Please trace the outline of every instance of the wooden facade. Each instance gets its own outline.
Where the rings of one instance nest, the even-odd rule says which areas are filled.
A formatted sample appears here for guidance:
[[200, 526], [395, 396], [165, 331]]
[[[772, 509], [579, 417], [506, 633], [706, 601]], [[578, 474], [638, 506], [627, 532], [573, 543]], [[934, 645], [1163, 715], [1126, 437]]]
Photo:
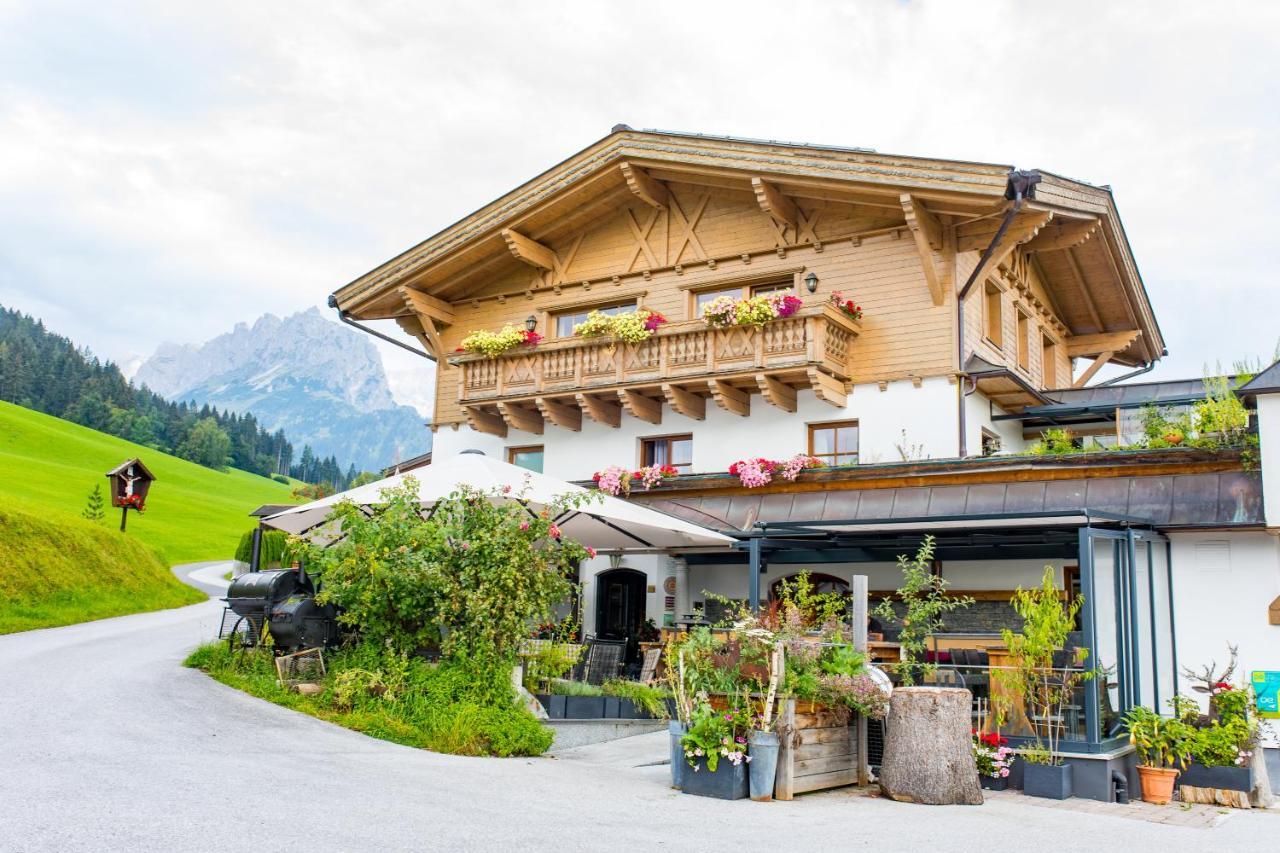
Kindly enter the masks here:
[[[1071, 385], [1074, 357], [1145, 366], [1163, 353], [1163, 344], [1108, 190], [1046, 174], [997, 244], [991, 244], [1007, 209], [1007, 166], [890, 156], [866, 152], [621, 129], [335, 293], [337, 306], [355, 319], [395, 319], [439, 360], [434, 426], [465, 424], [501, 435], [510, 427], [538, 433], [546, 422], [571, 429], [585, 416], [615, 426], [621, 412], [657, 423], [664, 409], [696, 419], [708, 402], [747, 415], [751, 396], [792, 411], [796, 393], [811, 393], [839, 408], [855, 384], [960, 374], [971, 353], [1009, 370], [1035, 389]], [[697, 292], [787, 286], [805, 302], [799, 315], [759, 330], [709, 331], [695, 315]], [[650, 342], [622, 346], [555, 335], [557, 314], [631, 303], [663, 313], [670, 321]], [[472, 331], [529, 322], [546, 338], [537, 348], [490, 359], [455, 355], [462, 338]], [[825, 306], [835, 290], [857, 301], [865, 312], [860, 324]], [[988, 247], [993, 249], [958, 313], [955, 298]], [[816, 275], [814, 293], [804, 282]]]

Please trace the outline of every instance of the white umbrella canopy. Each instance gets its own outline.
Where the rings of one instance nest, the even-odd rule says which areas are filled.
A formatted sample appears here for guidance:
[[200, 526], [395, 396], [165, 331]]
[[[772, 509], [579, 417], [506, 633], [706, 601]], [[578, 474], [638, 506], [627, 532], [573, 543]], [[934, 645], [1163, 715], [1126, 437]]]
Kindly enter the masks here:
[[[536, 512], [562, 495], [587, 492], [582, 487], [488, 457], [477, 451], [465, 451], [415, 471], [399, 474], [263, 518], [264, 525], [295, 534], [304, 534], [323, 524], [336, 504], [347, 500], [359, 506], [373, 506], [382, 502], [382, 491], [402, 485], [406, 478], [414, 478], [422, 507], [430, 507], [465, 484], [490, 495], [509, 487], [513, 499], [519, 499]], [[688, 547], [730, 546], [735, 539], [658, 511], [599, 493], [598, 498], [556, 520], [565, 536], [600, 551], [655, 550]]]

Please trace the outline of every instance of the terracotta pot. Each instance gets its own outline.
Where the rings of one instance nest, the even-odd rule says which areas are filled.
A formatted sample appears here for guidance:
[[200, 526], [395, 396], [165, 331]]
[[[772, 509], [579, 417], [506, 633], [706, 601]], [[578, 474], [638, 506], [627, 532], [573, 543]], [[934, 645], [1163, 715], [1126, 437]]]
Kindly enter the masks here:
[[1142, 798], [1144, 802], [1160, 805], [1168, 804], [1172, 798], [1175, 781], [1178, 775], [1178, 770], [1170, 768], [1161, 768], [1142, 765], [1137, 767], [1139, 773], [1142, 791]]

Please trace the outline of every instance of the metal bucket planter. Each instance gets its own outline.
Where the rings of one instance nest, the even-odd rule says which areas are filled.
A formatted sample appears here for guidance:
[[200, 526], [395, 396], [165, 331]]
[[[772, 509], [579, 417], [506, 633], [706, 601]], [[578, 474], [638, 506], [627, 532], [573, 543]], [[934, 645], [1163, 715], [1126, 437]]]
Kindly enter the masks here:
[[1001, 791], [1007, 790], [1008, 786], [1008, 777], [994, 777], [980, 774], [979, 779], [981, 788], [986, 790]]
[[687, 733], [687, 725], [674, 718], [669, 721], [668, 727], [669, 735], [669, 746], [671, 765], [672, 787], [678, 789], [682, 787], [683, 777], [689, 770], [684, 754], [683, 746], [681, 741], [683, 736]]
[[1064, 800], [1073, 796], [1073, 779], [1072, 768], [1070, 764], [1054, 765], [1036, 764], [1023, 762], [1023, 790], [1026, 795], [1058, 800]]
[[707, 769], [705, 757], [697, 759], [697, 763], [692, 767], [685, 765], [681, 787], [685, 794], [729, 800], [746, 798], [749, 793], [748, 770], [748, 762], [743, 761], [736, 765], [721, 757], [714, 772]]
[[750, 761], [749, 765], [749, 786], [751, 799], [758, 801], [769, 801], [773, 799], [777, 768], [780, 740], [777, 733], [753, 730], [748, 735]]

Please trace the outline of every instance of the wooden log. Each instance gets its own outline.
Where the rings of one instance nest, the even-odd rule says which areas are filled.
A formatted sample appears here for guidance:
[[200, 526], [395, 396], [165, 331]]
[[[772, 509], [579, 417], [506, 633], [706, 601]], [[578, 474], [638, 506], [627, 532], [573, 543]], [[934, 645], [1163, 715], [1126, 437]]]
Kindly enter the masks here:
[[1223, 806], [1232, 808], [1245, 809], [1251, 808], [1249, 793], [1240, 790], [1209, 788], [1186, 785], [1179, 785], [1179, 798], [1181, 802]]
[[794, 795], [795, 722], [795, 699], [787, 699], [783, 705], [778, 722], [778, 730], [780, 742], [777, 773], [775, 784], [775, 800], [792, 800]]
[[971, 694], [963, 688], [904, 687], [894, 690], [891, 701], [880, 777], [881, 791], [894, 800], [927, 804], [981, 804], [983, 800], [971, 747], [970, 730]]

